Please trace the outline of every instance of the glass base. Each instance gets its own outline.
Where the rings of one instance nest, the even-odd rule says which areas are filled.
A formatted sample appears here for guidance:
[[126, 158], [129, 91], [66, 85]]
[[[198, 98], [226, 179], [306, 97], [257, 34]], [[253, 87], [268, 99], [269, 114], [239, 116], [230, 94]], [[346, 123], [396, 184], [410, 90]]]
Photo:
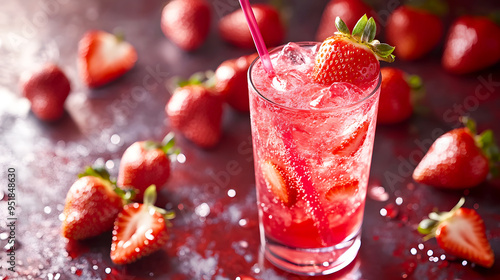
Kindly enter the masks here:
[[308, 249], [291, 247], [278, 243], [272, 239], [266, 238], [263, 244], [265, 257], [274, 265], [284, 270], [295, 274], [312, 276], [317, 275], [327, 275], [339, 271], [351, 263], [355, 258], [359, 250], [361, 243], [359, 231], [349, 239], [341, 243], [331, 247], [317, 248]]

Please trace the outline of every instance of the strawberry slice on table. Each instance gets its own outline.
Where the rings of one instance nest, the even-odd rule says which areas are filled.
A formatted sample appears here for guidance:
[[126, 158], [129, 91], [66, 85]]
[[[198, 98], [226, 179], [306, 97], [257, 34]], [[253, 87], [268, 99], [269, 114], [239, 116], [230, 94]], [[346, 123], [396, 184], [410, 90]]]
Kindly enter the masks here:
[[335, 22], [338, 32], [323, 41], [317, 54], [315, 64], [313, 70], [313, 80], [319, 84], [329, 85], [335, 82], [348, 82], [354, 84], [363, 89], [369, 88], [378, 77], [380, 68], [379, 60], [390, 62], [394, 61], [394, 55], [391, 54], [395, 48], [374, 39], [376, 32], [376, 25], [373, 18], [368, 19], [365, 14], [356, 24], [351, 34], [345, 23], [338, 16]]
[[118, 78], [131, 69], [135, 64], [137, 60], [137, 54], [135, 48], [129, 43], [124, 40], [123, 36], [119, 36], [98, 30], [92, 30], [85, 33], [78, 45], [78, 63], [80, 75], [83, 82], [89, 87], [93, 88], [102, 86]]
[[215, 78], [216, 80], [215, 89], [225, 100], [231, 107], [241, 112], [249, 112], [249, 104], [248, 89], [247, 74], [249, 66], [257, 56], [257, 54], [250, 55], [244, 56], [234, 59], [230, 59], [223, 62], [219, 65], [215, 72]]
[[429, 214], [429, 219], [425, 219], [420, 222], [418, 229], [419, 233], [426, 234], [424, 241], [429, 239], [435, 237], [440, 247], [447, 253], [470, 261], [487, 268], [492, 267], [494, 263], [494, 254], [486, 236], [484, 222], [477, 212], [473, 209], [465, 208], [461, 208], [465, 201], [462, 197], [457, 205], [450, 212], [433, 212]]
[[487, 17], [471, 16], [461, 16], [453, 22], [449, 29], [448, 35], [444, 47], [442, 58], [442, 65], [448, 72], [456, 74], [464, 74], [473, 72], [484, 69], [500, 61], [500, 27]]
[[80, 178], [71, 186], [67, 194], [66, 201], [63, 213], [62, 232], [63, 236], [69, 239], [79, 240], [96, 236], [112, 229], [114, 221], [129, 197], [128, 194], [115, 187], [110, 180], [109, 174], [105, 169], [88, 167], [85, 172], [79, 175]]
[[370, 123], [367, 119], [353, 132], [348, 134], [348, 136], [341, 141], [341, 143], [333, 148], [332, 153], [343, 156], [350, 156], [354, 154], [364, 142], [366, 138]]
[[201, 47], [210, 32], [211, 14], [210, 4], [204, 0], [174, 0], [165, 5], [162, 11], [161, 24], [161, 28], [165, 36], [182, 49], [188, 51], [193, 51]]
[[379, 105], [377, 117], [377, 124], [390, 124], [399, 123], [409, 118], [413, 114], [412, 91], [420, 88], [422, 83], [420, 77], [413, 75], [409, 75], [399, 69], [391, 67], [381, 67], [381, 73], [382, 79], [380, 93]]
[[367, 4], [362, 0], [330, 0], [326, 6], [323, 12], [316, 36], [316, 41], [322, 41], [329, 37], [333, 35], [336, 30], [334, 24], [336, 17], [342, 18], [348, 28], [353, 28], [359, 19], [365, 14], [371, 14], [374, 10]]
[[171, 127], [177, 130], [185, 137], [200, 147], [205, 148], [209, 148], [215, 146], [221, 138], [222, 130], [223, 98], [214, 92], [210, 80], [203, 83], [197, 78], [196, 74], [187, 81], [180, 81], [172, 96], [166, 105], [165, 110], [170, 122]]
[[498, 172], [498, 167], [497, 165], [500, 160], [500, 153], [495, 143], [495, 139], [491, 130], [487, 130], [478, 136], [476, 133], [476, 125], [474, 121], [467, 118], [462, 118], [467, 127], [462, 128], [458, 128], [448, 132], [437, 138], [413, 172], [413, 179], [417, 182], [441, 188], [456, 189], [460, 189], [474, 187], [478, 185], [486, 179], [490, 171], [494, 174]]
[[395, 53], [397, 57], [408, 61], [422, 58], [436, 47], [442, 38], [444, 30], [444, 25], [438, 15], [426, 9], [418, 7], [414, 7], [409, 5], [402, 5], [392, 12], [387, 20], [386, 35], [388, 43], [395, 46]]
[[113, 233], [110, 256], [112, 261], [116, 264], [126, 264], [131, 263], [160, 249], [167, 241], [169, 237], [168, 227], [169, 223], [168, 219], [172, 219], [174, 215], [172, 212], [168, 212], [163, 209], [154, 206], [156, 199], [156, 189], [153, 184], [145, 191], [144, 200], [144, 204], [136, 203], [125, 205], [117, 217], [114, 223]]
[[132, 188], [136, 190], [134, 200], [138, 201], [142, 201], [144, 192], [150, 185], [155, 185], [161, 188], [166, 183], [170, 175], [170, 160], [169, 156], [180, 152], [174, 148], [175, 142], [174, 133], [168, 133], [161, 143], [153, 141], [139, 141], [134, 143], [126, 149], [122, 156], [120, 164], [117, 182], [118, 186], [124, 189], [128, 189]]
[[[267, 47], [271, 47], [279, 45], [284, 39], [286, 30], [281, 19], [280, 14], [276, 8], [268, 4], [253, 4], [251, 7], [256, 19], [258, 27], [262, 34], [262, 37]], [[218, 25], [219, 34], [223, 40], [239, 48], [253, 48], [255, 47], [243, 10], [239, 9], [221, 18]]]
[[20, 82], [21, 89], [23, 96], [27, 98], [30, 102], [32, 112], [40, 119], [46, 121], [54, 121], [61, 118], [64, 113], [64, 104], [70, 92], [71, 88], [69, 80], [62, 70], [56, 65], [51, 63], [50, 62], [37, 71], [23, 76]]
[[266, 184], [268, 188], [275, 196], [278, 200], [282, 202], [285, 206], [290, 207], [295, 204], [297, 195], [297, 188], [296, 184], [291, 178], [287, 171], [281, 166], [268, 159], [261, 164], [261, 168]]

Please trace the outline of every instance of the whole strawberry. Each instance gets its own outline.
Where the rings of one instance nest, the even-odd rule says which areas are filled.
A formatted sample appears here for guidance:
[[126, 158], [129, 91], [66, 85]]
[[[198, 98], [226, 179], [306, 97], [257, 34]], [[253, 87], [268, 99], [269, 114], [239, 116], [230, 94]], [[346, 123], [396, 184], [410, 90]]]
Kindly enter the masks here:
[[92, 30], [85, 33], [79, 42], [78, 49], [78, 63], [80, 76], [85, 85], [91, 88], [100, 87], [120, 77], [131, 69], [135, 64], [137, 60], [137, 54], [135, 48], [129, 43], [124, 40], [123, 36], [119, 36], [99, 30]]
[[247, 74], [249, 66], [257, 56], [257, 54], [244, 56], [234, 59], [227, 60], [219, 65], [215, 72], [215, 77], [216, 81], [215, 88], [216, 92], [221, 95], [230, 106], [235, 109], [242, 112], [249, 112], [249, 104], [248, 89]]
[[[281, 20], [280, 14], [273, 6], [266, 4], [255, 4], [251, 6], [257, 22], [258, 27], [262, 34], [262, 37], [267, 47], [271, 47], [279, 45], [283, 40], [285, 36], [285, 28]], [[219, 22], [218, 28], [221, 38], [227, 42], [237, 47], [244, 48], [254, 48], [255, 46], [244, 13], [241, 9], [239, 9], [229, 14], [224, 16]]]
[[96, 169], [88, 167], [81, 175], [79, 179], [71, 186], [67, 194], [65, 207], [63, 213], [62, 232], [63, 236], [69, 239], [79, 240], [96, 236], [111, 230], [115, 219], [125, 203], [126, 195], [114, 186], [109, 178], [109, 173], [103, 169]]
[[211, 11], [210, 6], [206, 0], [172, 0], [162, 9], [161, 28], [165, 36], [182, 49], [188, 51], [193, 51], [199, 48], [205, 41], [210, 31], [211, 15]]
[[389, 17], [387, 21], [386, 32], [387, 42], [395, 47], [395, 53], [397, 57], [406, 60], [415, 60], [423, 57], [436, 47], [443, 35], [444, 28], [441, 19], [435, 14], [427, 10], [406, 5], [403, 5], [396, 9]]
[[444, 50], [442, 58], [442, 66], [451, 73], [458, 74], [464, 74], [473, 72], [484, 69], [500, 61], [500, 27], [490, 19], [486, 17], [462, 16], [453, 22], [449, 30], [448, 36], [444, 46]]
[[221, 127], [223, 108], [223, 99], [212, 91], [212, 89], [200, 83], [201, 84], [188, 84], [178, 88], [174, 92], [172, 96], [166, 105], [165, 110], [170, 122], [171, 127], [177, 130], [185, 137], [197, 145], [203, 148], [209, 148], [215, 146], [219, 141], [221, 137]]
[[372, 13], [373, 9], [367, 4], [362, 0], [330, 0], [326, 6], [323, 12], [316, 36], [316, 41], [322, 41], [331, 36], [337, 31], [335, 27], [335, 21], [336, 17], [341, 18], [349, 29], [353, 29], [359, 18], [360, 18], [365, 14], [369, 15]]
[[153, 205], [156, 200], [156, 189], [153, 184], [145, 191], [143, 204], [139, 203], [134, 203], [125, 205], [117, 217], [114, 223], [112, 241], [110, 255], [112, 261], [116, 264], [126, 264], [131, 263], [160, 249], [167, 241], [169, 237], [168, 226], [169, 224], [168, 219], [172, 219], [175, 215]]
[[415, 76], [411, 77], [401, 70], [393, 67], [384, 67], [380, 69], [382, 78], [380, 93], [379, 106], [377, 118], [377, 123], [382, 124], [390, 124], [402, 122], [407, 119], [412, 115], [413, 107], [411, 100], [411, 95], [413, 84], [411, 85], [409, 79], [416, 80], [420, 80]]
[[467, 127], [455, 129], [444, 134], [437, 138], [416, 168], [413, 173], [413, 179], [417, 182], [441, 188], [456, 189], [460, 189], [474, 187], [478, 185], [486, 179], [490, 170], [494, 171], [500, 158], [498, 149], [495, 144], [493, 134], [491, 130], [484, 131], [481, 135], [476, 135], [475, 124], [472, 120], [467, 119]]
[[54, 121], [61, 118], [64, 113], [64, 104], [71, 90], [70, 82], [64, 73], [57, 65], [49, 63], [43, 66], [40, 70], [23, 77], [20, 85], [23, 96], [30, 100], [32, 112], [40, 119], [46, 121]]
[[313, 80], [318, 83], [322, 84], [329, 85], [335, 82], [349, 82], [363, 89], [369, 88], [378, 77], [380, 69], [379, 59], [390, 62], [394, 60], [394, 56], [391, 54], [394, 48], [386, 44], [381, 43], [374, 39], [376, 31], [376, 25], [373, 18], [368, 19], [365, 14], [358, 22], [351, 33], [340, 17], [336, 19], [335, 23], [339, 32], [323, 41], [317, 54], [315, 64], [313, 70]]
[[487, 268], [492, 267], [494, 263], [494, 255], [486, 235], [484, 222], [477, 212], [473, 209], [465, 208], [461, 208], [465, 201], [463, 197], [454, 208], [448, 212], [433, 212], [429, 214], [429, 219], [425, 219], [420, 222], [418, 229], [419, 233], [426, 234], [424, 241], [429, 239], [435, 237], [439, 246], [447, 253], [470, 261]]
[[173, 148], [175, 144], [173, 133], [169, 133], [164, 139], [162, 143], [151, 141], [139, 141], [134, 143], [126, 149], [122, 156], [120, 164], [117, 182], [118, 186], [124, 189], [135, 189], [135, 195], [134, 199], [137, 201], [142, 201], [144, 192], [150, 185], [155, 185], [161, 188], [166, 183], [170, 175], [170, 162], [169, 155], [176, 152]]

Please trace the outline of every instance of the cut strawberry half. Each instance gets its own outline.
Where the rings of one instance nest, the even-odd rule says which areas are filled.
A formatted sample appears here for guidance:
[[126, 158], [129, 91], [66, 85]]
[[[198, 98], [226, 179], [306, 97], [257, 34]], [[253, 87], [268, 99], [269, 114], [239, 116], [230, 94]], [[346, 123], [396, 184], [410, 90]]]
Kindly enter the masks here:
[[267, 160], [262, 163], [261, 167], [267, 187], [275, 196], [279, 200], [286, 206], [291, 207], [296, 201], [296, 197], [297, 193], [295, 185], [286, 171], [286, 170], [277, 164], [271, 161]]
[[169, 222], [166, 220], [172, 217], [172, 213], [169, 213], [164, 210], [154, 206], [156, 198], [156, 189], [153, 184], [146, 191], [144, 197], [144, 204], [134, 203], [125, 205], [115, 221], [114, 226], [110, 256], [112, 261], [117, 264], [126, 264], [131, 263], [158, 250], [165, 244], [168, 239], [169, 235], [167, 226]]
[[366, 138], [370, 122], [367, 120], [361, 124], [357, 129], [346, 138], [337, 146], [332, 149], [333, 154], [344, 156], [350, 156], [354, 154], [363, 144]]
[[345, 197], [343, 196], [352, 197], [357, 193], [359, 185], [359, 181], [355, 179], [345, 179], [347, 180], [342, 180], [338, 182], [332, 187], [328, 190], [325, 196], [327, 200], [332, 201], [336, 199], [340, 196]]
[[108, 83], [118, 78], [131, 69], [134, 65], [137, 59], [137, 54], [135, 48], [129, 43], [123, 40], [123, 36], [118, 36], [102, 31], [88, 31], [79, 42], [78, 57], [81, 78], [86, 85], [90, 87], [98, 87]]
[[419, 224], [418, 231], [423, 234], [426, 234], [424, 241], [429, 239], [435, 237], [440, 247], [448, 253], [475, 263], [484, 267], [491, 267], [494, 262], [494, 255], [485, 233], [485, 226], [483, 221], [477, 212], [473, 209], [461, 208], [465, 201], [463, 197], [454, 208], [448, 212], [433, 212], [429, 214], [429, 219], [425, 219]]

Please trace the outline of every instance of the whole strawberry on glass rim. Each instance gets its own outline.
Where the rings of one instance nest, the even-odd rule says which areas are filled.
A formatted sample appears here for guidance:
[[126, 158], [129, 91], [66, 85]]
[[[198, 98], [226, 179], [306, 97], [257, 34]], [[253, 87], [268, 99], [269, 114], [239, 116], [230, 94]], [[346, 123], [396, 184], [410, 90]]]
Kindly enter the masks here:
[[364, 15], [358, 20], [351, 34], [345, 23], [338, 16], [334, 22], [338, 30], [334, 35], [324, 40], [317, 54], [312, 76], [314, 81], [321, 84], [329, 85], [335, 82], [347, 82], [357, 85], [363, 89], [369, 88], [377, 78], [380, 72], [380, 67], [379, 60], [390, 62], [394, 61], [394, 47], [374, 39], [376, 34], [376, 24], [373, 18]]

